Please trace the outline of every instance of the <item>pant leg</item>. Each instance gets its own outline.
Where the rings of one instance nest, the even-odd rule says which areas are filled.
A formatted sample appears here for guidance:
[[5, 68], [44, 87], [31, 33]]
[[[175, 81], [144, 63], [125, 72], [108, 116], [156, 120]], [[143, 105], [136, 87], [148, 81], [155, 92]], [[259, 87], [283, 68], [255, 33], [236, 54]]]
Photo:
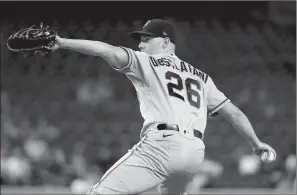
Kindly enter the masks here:
[[199, 167], [200, 167], [204, 159], [204, 151], [205, 147], [203, 141], [197, 138], [190, 140], [181, 136], [180, 138], [178, 134], [174, 137], [170, 138], [171, 140], [177, 139], [180, 144], [180, 148], [175, 148], [174, 154], [172, 158], [177, 160], [171, 162], [170, 168], [173, 168], [166, 180], [163, 184], [162, 188], [163, 194], [182, 194], [187, 192], [188, 187], [191, 183], [194, 178], [199, 171]]
[[172, 175], [163, 183], [162, 188], [162, 194], [182, 194], [187, 191], [186, 190], [188, 184], [191, 180], [193, 178], [188, 175], [179, 174], [175, 174], [173, 175]]
[[[148, 190], [161, 183], [165, 180], [167, 176], [165, 167], [170, 158], [170, 152], [168, 152], [168, 143], [162, 141], [158, 142], [156, 136], [154, 136], [150, 137], [146, 136], [137, 144], [125, 155], [112, 166], [103, 176], [99, 183], [98, 183], [91, 188], [88, 194], [138, 194]], [[162, 137], [159, 134], [157, 137]]]
[[[178, 132], [170, 131], [158, 131], [147, 135], [125, 155], [108, 170], [99, 183], [92, 187], [89, 193], [106, 194], [139, 194], [163, 182], [168, 178], [174, 178], [168, 181], [175, 181], [175, 175], [183, 175], [184, 178], [191, 178], [197, 171], [204, 157], [204, 145], [202, 141], [189, 140], [180, 136]], [[183, 193], [188, 182], [189, 181], [184, 179], [179, 182], [169, 182], [171, 185], [166, 186], [168, 190], [172, 194], [176, 194]], [[174, 135], [163, 138], [163, 133], [169, 133]]]

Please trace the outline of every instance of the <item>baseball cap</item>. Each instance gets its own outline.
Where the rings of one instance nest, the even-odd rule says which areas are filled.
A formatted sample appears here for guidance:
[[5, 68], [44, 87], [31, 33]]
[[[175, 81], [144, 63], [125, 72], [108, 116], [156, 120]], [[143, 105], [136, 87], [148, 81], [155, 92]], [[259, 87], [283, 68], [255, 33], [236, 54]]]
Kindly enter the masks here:
[[172, 43], [175, 43], [176, 41], [176, 36], [175, 27], [169, 22], [164, 20], [158, 19], [154, 19], [147, 21], [145, 25], [143, 26], [142, 30], [138, 31], [134, 31], [130, 33], [129, 34], [130, 37], [138, 41], [140, 41], [141, 36], [144, 35], [156, 37], [164, 37], [162, 38], [168, 37]]

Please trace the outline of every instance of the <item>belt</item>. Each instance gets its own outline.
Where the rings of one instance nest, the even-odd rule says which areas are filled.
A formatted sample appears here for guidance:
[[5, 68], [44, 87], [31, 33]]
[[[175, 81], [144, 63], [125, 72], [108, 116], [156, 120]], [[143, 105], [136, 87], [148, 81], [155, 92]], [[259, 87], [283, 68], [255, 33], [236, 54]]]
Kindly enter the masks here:
[[[178, 125], [172, 124], [160, 123], [162, 124], [158, 124], [157, 126], [158, 130], [172, 130], [177, 131], [179, 132], [180, 130]], [[194, 135], [196, 137], [200, 139], [203, 139], [203, 135], [199, 130], [193, 129]], [[186, 133], [186, 130], [184, 130], [184, 133]]]

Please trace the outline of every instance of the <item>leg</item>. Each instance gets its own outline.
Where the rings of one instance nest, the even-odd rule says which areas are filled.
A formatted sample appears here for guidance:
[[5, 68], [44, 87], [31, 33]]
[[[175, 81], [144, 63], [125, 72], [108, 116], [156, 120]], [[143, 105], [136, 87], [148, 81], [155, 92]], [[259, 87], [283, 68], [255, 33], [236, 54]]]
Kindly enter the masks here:
[[194, 192], [191, 187], [191, 184], [193, 184], [193, 181], [200, 169], [199, 168], [204, 158], [204, 151], [202, 150], [197, 149], [193, 148], [186, 148], [188, 153], [186, 156], [186, 151], [183, 152], [184, 158], [185, 159], [183, 166], [175, 173], [170, 175], [163, 185], [163, 191], [162, 189], [163, 194], [183, 194], [183, 195], [191, 193], [195, 194], [198, 192]]
[[177, 174], [174, 175], [170, 176], [164, 183], [162, 186], [162, 194], [185, 194], [186, 190], [187, 192], [187, 187], [188, 185], [192, 179], [193, 178], [187, 175]]
[[155, 164], [156, 163], [151, 160], [151, 156], [147, 152], [145, 153], [143, 152], [149, 150], [145, 143], [143, 143], [144, 139], [135, 146], [125, 155], [110, 168], [101, 179], [100, 182], [93, 186], [87, 194], [138, 194], [148, 190], [157, 185], [161, 183], [165, 180], [165, 175], [160, 172]]

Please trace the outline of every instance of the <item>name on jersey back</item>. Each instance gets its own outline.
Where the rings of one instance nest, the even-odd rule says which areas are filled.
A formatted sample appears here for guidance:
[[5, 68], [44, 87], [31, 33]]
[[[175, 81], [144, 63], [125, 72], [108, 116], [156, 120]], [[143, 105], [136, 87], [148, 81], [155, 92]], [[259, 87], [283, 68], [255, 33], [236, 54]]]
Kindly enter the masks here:
[[169, 67], [173, 69], [177, 70], [181, 72], [188, 72], [195, 76], [196, 76], [201, 79], [204, 83], [206, 83], [208, 76], [208, 75], [200, 71], [191, 65], [183, 61], [180, 61], [180, 66], [178, 67], [176, 63], [172, 62], [174, 61], [170, 59], [164, 57], [157, 59], [152, 56], [149, 56], [150, 63], [155, 67], [165, 67], [163, 66]]

